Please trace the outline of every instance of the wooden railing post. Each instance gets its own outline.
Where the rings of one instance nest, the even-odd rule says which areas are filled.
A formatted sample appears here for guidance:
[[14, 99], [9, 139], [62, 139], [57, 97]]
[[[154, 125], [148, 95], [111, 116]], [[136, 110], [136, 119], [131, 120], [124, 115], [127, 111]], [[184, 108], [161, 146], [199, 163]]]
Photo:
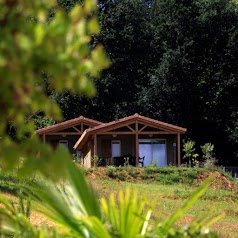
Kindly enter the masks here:
[[139, 157], [139, 146], [138, 131], [138, 120], [136, 120], [136, 137], [135, 135], [136, 139], [136, 142], [135, 140], [136, 146], [136, 152], [135, 150], [136, 154], [136, 167], [138, 167]]

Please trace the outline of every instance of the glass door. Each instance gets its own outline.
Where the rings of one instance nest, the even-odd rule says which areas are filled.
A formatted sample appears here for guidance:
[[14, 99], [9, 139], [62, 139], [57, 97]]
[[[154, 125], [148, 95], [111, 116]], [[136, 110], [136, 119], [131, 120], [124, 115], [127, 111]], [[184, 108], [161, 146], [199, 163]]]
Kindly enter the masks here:
[[144, 166], [147, 166], [153, 164], [151, 163], [155, 163], [157, 167], [158, 166], [166, 166], [167, 164], [166, 145], [166, 144], [165, 140], [153, 139], [142, 139], [140, 140], [139, 141], [139, 157], [143, 157], [145, 156], [144, 162]]

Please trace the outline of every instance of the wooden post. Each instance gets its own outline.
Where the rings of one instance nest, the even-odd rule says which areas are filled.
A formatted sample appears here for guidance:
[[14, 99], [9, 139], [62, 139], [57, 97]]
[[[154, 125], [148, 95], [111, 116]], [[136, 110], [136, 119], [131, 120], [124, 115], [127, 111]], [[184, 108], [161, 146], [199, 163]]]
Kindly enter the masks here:
[[81, 133], [83, 133], [83, 123], [81, 121]]
[[93, 155], [94, 157], [97, 156], [98, 153], [97, 148], [98, 147], [97, 144], [97, 134], [95, 134], [94, 137], [94, 146]]
[[177, 133], [177, 151], [178, 165], [179, 167], [181, 165], [180, 150], [180, 133]]
[[139, 157], [139, 146], [138, 131], [138, 120], [136, 120], [136, 126], [135, 124], [136, 129], [136, 133], [135, 138], [136, 138], [135, 142], [136, 148], [135, 152], [136, 154], [136, 167], [138, 167]]

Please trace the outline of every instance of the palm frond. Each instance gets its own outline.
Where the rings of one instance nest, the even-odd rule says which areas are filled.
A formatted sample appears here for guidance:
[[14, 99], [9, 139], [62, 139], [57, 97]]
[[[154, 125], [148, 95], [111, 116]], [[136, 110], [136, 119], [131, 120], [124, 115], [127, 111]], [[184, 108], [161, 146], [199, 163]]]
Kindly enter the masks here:
[[110, 196], [109, 200], [103, 199], [101, 201], [104, 215], [107, 222], [106, 224], [109, 230], [113, 237], [129, 238], [136, 237], [139, 235], [145, 235], [151, 213], [151, 209], [147, 207], [144, 200], [138, 198], [136, 192], [132, 193], [127, 189], [125, 193], [120, 190], [118, 200], [118, 205], [116, 204], [116, 200], [113, 194]]

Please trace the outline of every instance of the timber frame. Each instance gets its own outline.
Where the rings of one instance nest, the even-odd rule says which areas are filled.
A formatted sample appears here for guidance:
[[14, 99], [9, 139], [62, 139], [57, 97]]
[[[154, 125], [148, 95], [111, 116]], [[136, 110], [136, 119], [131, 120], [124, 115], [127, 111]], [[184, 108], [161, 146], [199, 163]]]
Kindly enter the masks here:
[[37, 130], [36, 132], [44, 143], [48, 143], [52, 144], [53, 140], [57, 141], [57, 145], [61, 140], [66, 140], [70, 141], [70, 144], [68, 148], [70, 152], [71, 153], [75, 155], [75, 151], [73, 150], [73, 146], [78, 139], [83, 133], [86, 129], [94, 127], [102, 124], [101, 122], [83, 117], [84, 116], [80, 116], [80, 117], [70, 120], [66, 121], [53, 125]]
[[185, 133], [187, 129], [163, 122], [146, 117], [140, 115], [136, 113], [134, 115], [120, 119], [116, 121], [101, 124], [94, 127], [84, 130], [82, 134], [74, 146], [74, 150], [82, 150], [90, 144], [90, 148], [92, 148], [92, 157], [98, 156], [98, 137], [107, 135], [111, 136], [124, 135], [132, 135], [134, 143], [134, 155], [136, 158], [136, 166], [138, 166], [139, 158], [139, 137], [143, 137], [162, 136], [171, 135], [174, 139], [174, 158], [173, 164], [179, 165], [181, 164], [180, 149], [180, 135]]
[[86, 129], [92, 127], [102, 124], [101, 122], [83, 117], [84, 116], [80, 116], [80, 117], [70, 120], [53, 125], [52, 125], [38, 130], [35, 132], [43, 138], [47, 136], [48, 135], [77, 135], [81, 136]]

